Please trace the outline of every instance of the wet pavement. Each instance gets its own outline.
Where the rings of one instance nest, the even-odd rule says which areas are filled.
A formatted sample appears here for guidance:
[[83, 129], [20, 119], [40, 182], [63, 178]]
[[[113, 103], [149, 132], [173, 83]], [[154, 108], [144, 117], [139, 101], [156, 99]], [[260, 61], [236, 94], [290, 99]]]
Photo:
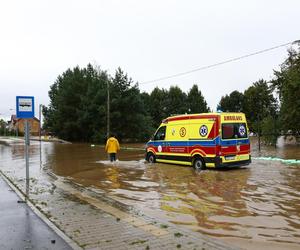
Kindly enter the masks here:
[[[113, 164], [108, 161], [103, 147], [84, 144], [59, 144], [42, 142], [44, 143], [33, 143], [30, 149], [30, 170], [32, 187], [31, 192], [32, 197], [38, 202], [42, 200], [47, 204], [38, 204], [54, 218], [59, 217], [59, 211], [55, 211], [50, 205], [52, 201], [49, 195], [57, 190], [50, 184], [45, 173], [54, 173], [60, 179], [79, 184], [84, 191], [106, 196], [139, 212], [153, 218], [175, 225], [179, 228], [190, 230], [213, 237], [245, 249], [299, 249], [300, 239], [300, 164], [285, 164], [279, 161], [270, 161], [255, 159], [251, 165], [243, 168], [227, 170], [207, 170], [196, 173], [192, 168], [165, 164], [147, 164], [143, 161], [144, 156], [143, 145], [128, 145], [131, 149], [122, 151], [118, 155], [119, 161]], [[24, 149], [22, 144], [16, 142], [9, 147], [0, 145], [0, 169], [10, 176], [17, 183], [24, 186]], [[300, 152], [299, 147], [292, 146], [264, 147], [261, 153], [257, 153], [256, 146], [252, 144], [252, 153], [253, 157], [266, 156], [280, 157], [287, 159], [300, 159]], [[92, 202], [93, 199], [79, 196], [77, 191], [77, 198]]]
[[[53, 152], [53, 144], [49, 143], [32, 143], [30, 150], [30, 200], [35, 204], [36, 208], [81, 248], [90, 250], [95, 249], [163, 249], [167, 250], [180, 249], [204, 249], [208, 250], [239, 249], [196, 233], [176, 226], [166, 221], [156, 219], [135, 211], [133, 207], [126, 206], [122, 203], [108, 197], [104, 193], [98, 194], [92, 190], [74, 183], [72, 178], [64, 178], [56, 175], [46, 169], [43, 163], [46, 160], [44, 156], [50, 156]], [[16, 141], [6, 146], [0, 146], [0, 171], [13, 183], [21, 190], [25, 191], [24, 168], [24, 151], [22, 143]], [[43, 151], [42, 155], [35, 153]]]
[[10, 249], [14, 250], [21, 249], [62, 249], [66, 250], [73, 249], [39, 218], [25, 203], [21, 203], [20, 199], [12, 189], [5, 183], [0, 174], [0, 245], [0, 249]]

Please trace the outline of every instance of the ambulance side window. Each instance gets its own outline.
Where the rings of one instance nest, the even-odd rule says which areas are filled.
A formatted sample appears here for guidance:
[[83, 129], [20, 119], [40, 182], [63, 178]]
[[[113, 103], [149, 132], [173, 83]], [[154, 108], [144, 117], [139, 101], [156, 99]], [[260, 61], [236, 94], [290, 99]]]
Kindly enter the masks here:
[[166, 126], [161, 126], [163, 127], [160, 127], [158, 131], [156, 133], [154, 137], [154, 140], [164, 140], [165, 138], [166, 130]]
[[245, 123], [225, 123], [227, 124], [222, 124], [222, 139], [234, 139], [243, 138], [247, 138], [247, 128]]

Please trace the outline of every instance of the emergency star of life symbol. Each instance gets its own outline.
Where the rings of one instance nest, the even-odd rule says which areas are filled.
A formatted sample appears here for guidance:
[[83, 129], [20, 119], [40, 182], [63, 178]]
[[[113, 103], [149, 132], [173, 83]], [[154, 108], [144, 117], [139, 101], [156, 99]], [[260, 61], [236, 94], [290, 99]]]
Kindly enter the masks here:
[[202, 125], [199, 130], [199, 134], [203, 137], [205, 137], [207, 135], [208, 131], [208, 129], [206, 125]]
[[182, 127], [179, 132], [180, 136], [183, 137], [186, 135], [186, 131], [185, 127]]
[[246, 130], [244, 126], [242, 125], [240, 125], [239, 130], [239, 134], [242, 136], [244, 136], [246, 132]]

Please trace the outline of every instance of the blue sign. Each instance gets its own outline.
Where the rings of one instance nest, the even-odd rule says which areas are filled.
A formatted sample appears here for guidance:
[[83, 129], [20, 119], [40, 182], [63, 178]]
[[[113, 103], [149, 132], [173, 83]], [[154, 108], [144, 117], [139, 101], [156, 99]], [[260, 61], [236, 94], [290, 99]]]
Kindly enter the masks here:
[[16, 114], [17, 118], [33, 118], [35, 117], [34, 112], [34, 97], [30, 96], [17, 96], [16, 99]]

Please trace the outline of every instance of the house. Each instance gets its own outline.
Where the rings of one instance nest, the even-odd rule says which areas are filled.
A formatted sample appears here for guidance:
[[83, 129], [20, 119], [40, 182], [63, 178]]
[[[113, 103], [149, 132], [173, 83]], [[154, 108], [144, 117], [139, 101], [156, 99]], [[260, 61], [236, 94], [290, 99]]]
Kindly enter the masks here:
[[[25, 124], [25, 120], [24, 118], [17, 118], [16, 115], [12, 115], [8, 126], [9, 130], [14, 131], [19, 135], [23, 135], [24, 133]], [[30, 133], [30, 134], [34, 136], [38, 136], [39, 135], [40, 127], [40, 121], [35, 116], [34, 118], [26, 119], [27, 120], [29, 121]]]
[[7, 126], [8, 130], [12, 131], [16, 130], [15, 125], [16, 127], [17, 120], [16, 115], [11, 115], [11, 120], [9, 121], [7, 121]]

